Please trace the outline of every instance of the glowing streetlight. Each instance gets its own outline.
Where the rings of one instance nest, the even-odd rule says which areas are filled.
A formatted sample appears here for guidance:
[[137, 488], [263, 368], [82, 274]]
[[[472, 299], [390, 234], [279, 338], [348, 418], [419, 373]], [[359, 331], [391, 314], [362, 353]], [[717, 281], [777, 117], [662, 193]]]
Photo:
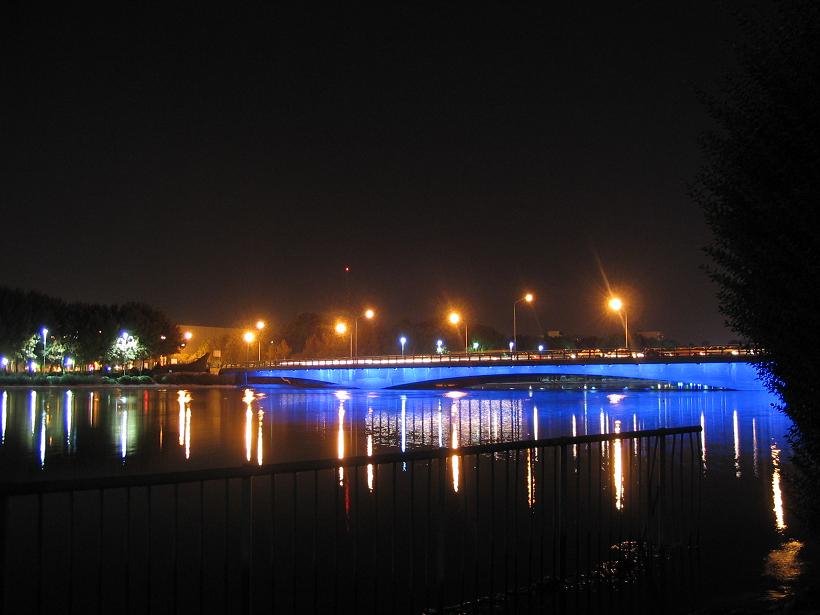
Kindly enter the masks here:
[[[459, 313], [455, 311], [451, 311], [448, 316], [448, 321], [453, 325], [457, 327], [462, 321], [462, 317]], [[465, 334], [465, 354], [467, 354], [469, 349], [468, 340], [468, 329], [466, 319], [464, 320]]]
[[623, 314], [625, 341], [625, 348], [629, 350], [628, 329], [628, 318], [625, 306], [622, 300], [618, 297], [611, 297], [608, 302], [609, 309], [620, 314]]
[[407, 339], [404, 335], [399, 338], [399, 342], [401, 347], [401, 356], [404, 357], [405, 351], [405, 345], [407, 341]]
[[[349, 329], [347, 323], [343, 321], [337, 321], [334, 327], [334, 329], [337, 335], [342, 336], [348, 333]], [[353, 359], [353, 333], [351, 329], [350, 334], [350, 358]]]
[[41, 331], [43, 343], [43, 372], [45, 372], [47, 367], [46, 350], [47, 344], [47, 340], [48, 328], [43, 327]]
[[[187, 342], [191, 340], [194, 334], [190, 331], [185, 331], [183, 335], [183, 339]], [[163, 338], [164, 340], [164, 336], [162, 336]]]
[[525, 295], [517, 300], [513, 304], [513, 348], [510, 349], [511, 353], [514, 347], [517, 350], [517, 331], [516, 308], [517, 304], [523, 302], [530, 304], [534, 301], [534, 295], [531, 293], [526, 293]]
[[261, 334], [262, 330], [266, 327], [266, 322], [260, 319], [255, 324], [256, 329], [259, 333], [257, 337], [258, 353], [258, 362], [261, 362]]
[[250, 350], [250, 346], [256, 339], [256, 335], [251, 331], [245, 331], [243, 335], [243, 340], [247, 343], [246, 359], [249, 363]]

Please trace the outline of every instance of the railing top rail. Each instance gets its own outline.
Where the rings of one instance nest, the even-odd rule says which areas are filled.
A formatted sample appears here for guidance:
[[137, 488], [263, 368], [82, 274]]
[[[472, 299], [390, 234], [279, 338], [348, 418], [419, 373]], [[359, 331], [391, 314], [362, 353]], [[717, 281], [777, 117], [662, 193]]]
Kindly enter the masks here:
[[487, 362], [574, 362], [587, 360], [616, 361], [662, 362], [676, 359], [693, 358], [700, 360], [720, 359], [732, 361], [761, 360], [765, 355], [759, 350], [732, 345], [722, 346], [691, 346], [671, 348], [616, 349], [612, 350], [596, 349], [573, 350], [567, 349], [546, 349], [542, 351], [523, 351], [495, 350], [404, 355], [388, 355], [324, 358], [289, 359], [278, 361], [254, 361], [224, 364], [222, 369], [272, 368], [297, 369], [322, 367], [327, 368], [401, 366], [411, 366], [429, 364], [474, 363]]
[[341, 459], [327, 458], [323, 459], [269, 464], [258, 466], [248, 464], [243, 466], [164, 473], [109, 476], [94, 478], [45, 480], [22, 483], [12, 482], [0, 482], [0, 497], [60, 492], [154, 486], [215, 480], [238, 479], [251, 477], [325, 470], [341, 467], [361, 467], [370, 464], [380, 465], [400, 462], [429, 460], [446, 458], [452, 455], [464, 456], [538, 448], [558, 447], [572, 445], [654, 437], [662, 437], [700, 432], [702, 428], [697, 425], [691, 426], [576, 436], [475, 445], [454, 448], [422, 448], [404, 452], [388, 452], [367, 456], [358, 456]]

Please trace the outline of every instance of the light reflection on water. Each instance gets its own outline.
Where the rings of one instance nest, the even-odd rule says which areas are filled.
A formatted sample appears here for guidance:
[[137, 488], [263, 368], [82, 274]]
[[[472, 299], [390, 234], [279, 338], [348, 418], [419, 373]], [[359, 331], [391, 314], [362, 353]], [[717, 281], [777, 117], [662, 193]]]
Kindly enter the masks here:
[[[365, 451], [368, 456], [387, 450], [467, 445], [590, 433], [589, 413], [597, 413], [596, 433], [621, 433], [624, 421], [634, 429], [699, 424], [702, 459], [707, 476], [713, 473], [723, 477], [728, 469], [736, 480], [743, 480], [744, 455], [749, 455], [754, 478], [769, 482], [771, 525], [779, 532], [787, 528], [784, 498], [780, 482], [783, 435], [790, 425], [785, 417], [770, 408], [767, 395], [722, 392], [696, 393], [685, 392], [608, 394], [585, 391], [581, 393], [414, 392], [362, 394], [354, 391], [314, 392], [248, 388], [241, 392], [231, 389], [158, 390], [134, 389], [90, 391], [86, 397], [87, 417], [77, 419], [75, 391], [55, 389], [2, 391], [2, 431], [0, 465], [5, 474], [19, 477], [76, 474], [73, 458], [79, 452], [98, 461], [101, 474], [106, 469], [106, 460], [116, 456], [127, 471], [157, 471], [274, 462], [332, 456], [339, 459]], [[611, 478], [618, 510], [626, 504], [622, 441], [618, 439], [602, 447], [602, 462]], [[163, 447], [166, 411], [175, 397], [177, 432], [180, 455]], [[528, 462], [526, 491], [530, 493], [538, 455], [535, 448]], [[460, 456], [452, 455], [453, 490], [459, 490]], [[759, 451], [760, 441], [771, 441], [768, 463]], [[99, 427], [108, 425], [115, 439], [108, 445]], [[325, 448], [329, 435], [334, 439], [333, 453]], [[372, 467], [368, 469], [368, 487], [373, 489]], [[35, 450], [36, 467], [26, 462]], [[573, 460], [579, 456], [578, 446], [571, 446]], [[237, 434], [237, 417], [245, 415]], [[339, 483], [344, 482], [344, 470], [339, 468]], [[626, 453], [638, 452], [631, 442]], [[449, 412], [443, 413], [443, 403], [449, 403]], [[142, 414], [131, 410], [142, 405]], [[707, 469], [707, 446], [711, 462]]]
[[[787, 527], [784, 497], [781, 487], [782, 443], [789, 420], [770, 408], [767, 395], [723, 392], [695, 393], [688, 392], [607, 394], [585, 391], [581, 393], [411, 392], [401, 393], [313, 392], [250, 388], [240, 392], [232, 389], [156, 390], [129, 389], [92, 391], [87, 394], [87, 420], [75, 418], [76, 394], [71, 389], [2, 390], [2, 431], [0, 465], [5, 474], [20, 478], [77, 473], [72, 460], [79, 453], [98, 460], [101, 474], [106, 469], [106, 460], [116, 456], [126, 470], [158, 471], [272, 462], [332, 456], [339, 459], [365, 451], [368, 456], [386, 450], [468, 445], [589, 433], [589, 412], [597, 412], [597, 433], [619, 433], [631, 416], [631, 429], [694, 424], [702, 427], [700, 439], [704, 473], [724, 477], [728, 469], [736, 480], [744, 480], [743, 464], [752, 462], [753, 478], [768, 481], [772, 527], [782, 533]], [[621, 439], [602, 446], [602, 461], [611, 478], [618, 510], [626, 504]], [[167, 406], [175, 396], [178, 410], [177, 433], [181, 456], [162, 448]], [[537, 448], [528, 462], [526, 492], [532, 490], [533, 463], [538, 463]], [[459, 490], [459, 455], [452, 455], [453, 489]], [[238, 408], [245, 409], [240, 438], [233, 438]], [[771, 441], [769, 460], [759, 454], [760, 441]], [[100, 426], [110, 425], [114, 440], [107, 446]], [[325, 446], [332, 429], [335, 448], [330, 456]], [[128, 410], [139, 403], [144, 408], [141, 414]], [[368, 486], [374, 489], [371, 467], [368, 472]], [[571, 446], [573, 460], [578, 458], [578, 446]], [[27, 463], [34, 451], [36, 467]], [[344, 482], [344, 470], [339, 468], [339, 483]], [[443, 403], [449, 403], [449, 413], [442, 412]], [[28, 423], [20, 411], [26, 408]]]
[[[15, 480], [128, 472], [156, 472], [269, 463], [318, 458], [345, 458], [363, 454], [448, 446], [455, 449], [474, 444], [588, 434], [684, 425], [701, 425], [701, 455], [705, 480], [703, 519], [708, 519], [703, 535], [723, 544], [736, 535], [723, 554], [712, 554], [710, 561], [723, 574], [749, 575], [742, 562], [766, 562], [766, 571], [787, 585], [800, 570], [799, 555], [802, 544], [792, 539], [796, 521], [790, 516], [789, 495], [780, 478], [790, 455], [784, 436], [790, 425], [786, 416], [771, 408], [771, 397], [757, 393], [711, 392], [629, 392], [615, 395], [598, 392], [474, 392], [408, 391], [404, 392], [296, 391], [261, 387], [242, 390], [217, 388], [171, 389], [106, 389], [84, 392], [56, 388], [1, 390], [0, 473]], [[637, 446], [619, 439], [602, 448], [601, 469], [609, 479], [616, 510], [630, 507], [629, 481], [624, 477], [624, 455], [637, 454]], [[527, 450], [523, 485], [529, 507], [535, 505], [535, 483], [541, 462], [537, 449]], [[453, 453], [450, 457], [453, 492], [464, 490], [470, 459]], [[368, 490], [377, 490], [374, 465], [366, 465]], [[167, 430], [176, 435], [175, 446], [165, 447]], [[343, 468], [338, 468], [338, 482], [347, 489]], [[583, 448], [571, 446], [572, 460], [578, 459]]]

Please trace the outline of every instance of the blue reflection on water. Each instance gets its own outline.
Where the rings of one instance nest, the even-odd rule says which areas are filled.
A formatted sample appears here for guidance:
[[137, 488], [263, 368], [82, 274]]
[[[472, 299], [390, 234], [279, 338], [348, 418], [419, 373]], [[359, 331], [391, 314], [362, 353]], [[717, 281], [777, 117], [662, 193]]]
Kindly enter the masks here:
[[[251, 438], [255, 435], [256, 460], [268, 463], [305, 459], [365, 455], [369, 442], [372, 452], [446, 446], [457, 440], [459, 446], [504, 441], [613, 432], [617, 420], [622, 431], [700, 424], [702, 453], [707, 470], [729, 468], [736, 479], [744, 478], [746, 472], [757, 478], [773, 443], [788, 456], [784, 436], [791, 424], [787, 417], [771, 407], [774, 398], [758, 392], [607, 392], [591, 391], [557, 392], [510, 391], [504, 392], [376, 391], [296, 391], [259, 387], [253, 390], [213, 389], [154, 389], [102, 390], [87, 393], [87, 412], [75, 414], [76, 399], [72, 393], [55, 389], [2, 391], [3, 399], [0, 469], [22, 479], [36, 466], [38, 473], [104, 471], [109, 459], [126, 460], [126, 470], [155, 471], [234, 466], [250, 461]], [[71, 459], [75, 454], [86, 460], [82, 468]], [[35, 429], [37, 414], [42, 414], [41, 429]], [[163, 437], [169, 431], [178, 435], [178, 439]], [[124, 412], [141, 406], [142, 412]]]
[[[2, 390], [2, 436], [0, 440], [0, 473], [8, 480], [31, 480], [64, 476], [89, 476], [128, 472], [155, 472], [268, 463], [318, 458], [347, 458], [422, 447], [463, 446], [493, 442], [693, 425], [703, 427], [700, 437], [705, 476], [701, 515], [706, 566], [720, 571], [714, 583], [760, 575], [760, 561], [781, 544], [791, 545], [796, 524], [783, 476], [791, 455], [785, 435], [791, 424], [787, 417], [772, 407], [773, 397], [757, 392], [705, 391], [624, 391], [470, 391], [465, 393], [436, 391], [308, 391], [257, 387], [250, 391], [216, 388], [190, 389], [103, 389], [76, 396], [58, 388]], [[368, 490], [374, 490], [373, 469], [368, 468]], [[630, 493], [619, 491], [618, 504], [629, 501]], [[636, 451], [624, 445], [617, 459]]]

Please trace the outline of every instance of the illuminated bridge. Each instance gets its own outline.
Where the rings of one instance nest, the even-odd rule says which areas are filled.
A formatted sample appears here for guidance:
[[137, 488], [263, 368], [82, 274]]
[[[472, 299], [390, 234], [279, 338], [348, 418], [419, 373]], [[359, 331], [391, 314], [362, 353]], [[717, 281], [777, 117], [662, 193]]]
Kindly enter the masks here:
[[648, 349], [640, 352], [587, 350], [581, 351], [553, 351], [534, 353], [484, 352], [432, 355], [362, 357], [357, 358], [292, 360], [273, 363], [258, 362], [226, 365], [220, 372], [224, 374], [235, 374], [243, 384], [274, 384], [307, 387], [324, 387], [372, 389], [486, 386], [501, 386], [519, 383], [558, 385], [562, 382], [587, 383], [594, 387], [596, 383], [617, 382], [622, 386], [676, 388], [711, 388], [737, 390], [765, 390], [757, 375], [754, 363], [762, 358], [751, 351], [732, 347], [675, 348], [671, 349]]

